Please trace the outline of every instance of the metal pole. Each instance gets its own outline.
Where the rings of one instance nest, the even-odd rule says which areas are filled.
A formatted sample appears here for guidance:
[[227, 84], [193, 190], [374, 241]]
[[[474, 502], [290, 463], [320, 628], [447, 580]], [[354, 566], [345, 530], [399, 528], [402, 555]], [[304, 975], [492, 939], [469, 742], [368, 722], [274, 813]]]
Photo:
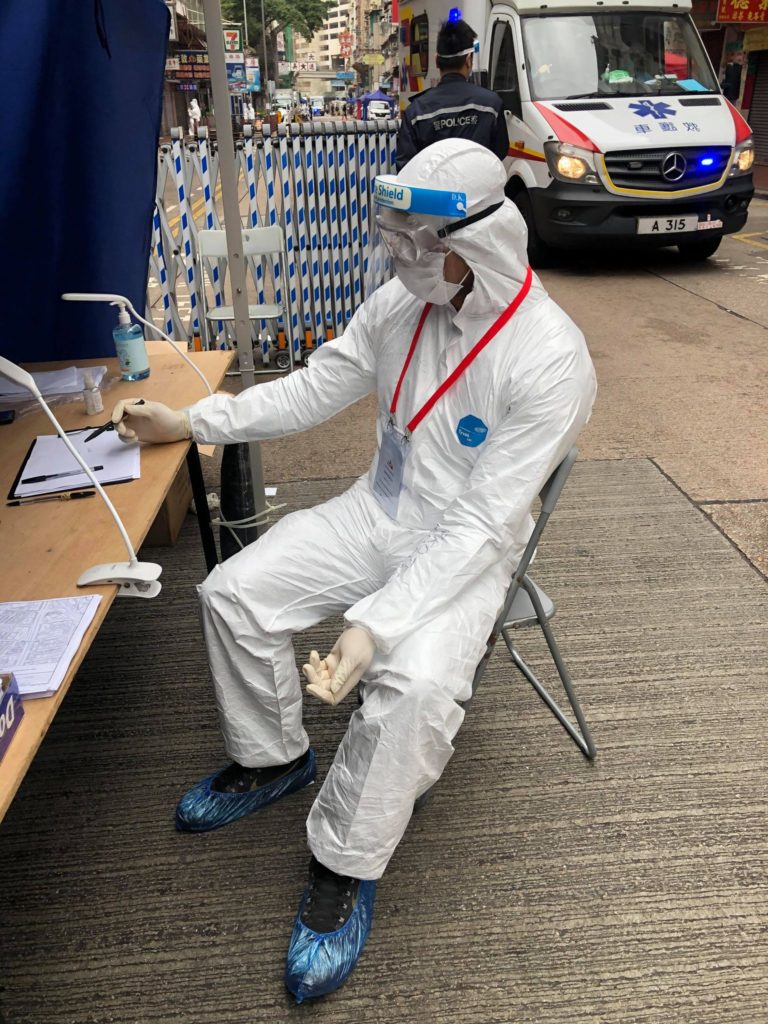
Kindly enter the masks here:
[[[234, 323], [239, 368], [243, 387], [248, 388], [255, 384], [253, 355], [246, 283], [246, 261], [243, 255], [242, 227], [239, 206], [237, 177], [228, 86], [227, 81], [220, 0], [203, 0], [203, 4], [218, 143], [219, 165], [230, 280], [233, 295]], [[266, 508], [262, 465], [259, 445], [253, 441], [249, 446], [251, 474], [256, 512], [263, 513]]]
[[246, 4], [246, 0], [243, 0], [244, 31], [245, 47], [248, 48], [249, 46], [248, 31], [247, 17]]
[[264, 5], [264, 0], [261, 0], [262, 39], [263, 41], [264, 59], [263, 80], [263, 92], [265, 99], [268, 93], [268, 83], [269, 79], [268, 70], [268, 61], [267, 46], [266, 29]]

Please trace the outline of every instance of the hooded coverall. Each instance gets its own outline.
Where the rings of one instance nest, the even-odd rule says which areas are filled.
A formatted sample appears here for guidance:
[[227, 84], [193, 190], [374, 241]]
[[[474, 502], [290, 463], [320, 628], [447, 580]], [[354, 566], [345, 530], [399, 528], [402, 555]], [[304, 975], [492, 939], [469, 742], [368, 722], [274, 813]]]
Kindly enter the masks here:
[[[532, 526], [530, 508], [544, 482], [569, 450], [589, 416], [597, 387], [583, 333], [547, 295], [535, 275], [530, 293], [514, 316], [416, 428], [410, 440], [396, 522], [383, 511], [372, 491], [376, 463], [343, 494], [319, 506], [285, 516], [253, 544], [214, 569], [200, 589], [205, 638], [227, 752], [234, 761], [253, 767], [286, 763], [300, 756], [310, 743], [302, 725], [302, 693], [291, 636], [338, 612], [371, 633], [378, 650], [364, 680], [365, 703], [356, 709], [307, 821], [309, 847], [318, 860], [339, 874], [372, 880], [381, 876], [408, 823], [415, 799], [439, 778], [451, 755], [475, 669]], [[341, 337], [319, 347], [306, 368], [233, 397], [214, 394], [187, 410], [196, 441], [226, 443], [273, 438], [311, 428], [373, 391], [378, 395], [378, 440], [388, 422], [393, 393], [423, 306], [396, 277], [366, 299]], [[526, 271], [526, 230], [520, 214], [508, 200], [495, 213], [451, 235], [449, 244], [473, 269], [476, 283], [458, 313], [452, 305], [432, 307], [398, 398], [397, 421], [400, 430], [516, 296]], [[467, 191], [468, 214], [503, 198], [503, 165], [473, 142], [447, 140], [416, 156], [398, 178], [406, 184]]]

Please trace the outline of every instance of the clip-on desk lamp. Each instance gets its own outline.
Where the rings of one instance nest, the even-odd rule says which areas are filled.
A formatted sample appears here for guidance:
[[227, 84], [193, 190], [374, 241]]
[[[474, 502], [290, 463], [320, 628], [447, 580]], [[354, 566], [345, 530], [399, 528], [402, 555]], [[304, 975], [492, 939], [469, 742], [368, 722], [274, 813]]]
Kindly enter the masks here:
[[119, 586], [118, 595], [148, 598], [156, 596], [162, 588], [158, 580], [163, 568], [156, 563], [139, 562], [126, 530], [115, 508], [90, 468], [72, 443], [46, 403], [31, 374], [0, 355], [0, 374], [31, 392], [40, 405], [68, 450], [88, 477], [106, 505], [115, 521], [129, 555], [129, 562], [106, 563], [94, 566], [84, 572], [77, 581], [78, 586], [113, 584]]

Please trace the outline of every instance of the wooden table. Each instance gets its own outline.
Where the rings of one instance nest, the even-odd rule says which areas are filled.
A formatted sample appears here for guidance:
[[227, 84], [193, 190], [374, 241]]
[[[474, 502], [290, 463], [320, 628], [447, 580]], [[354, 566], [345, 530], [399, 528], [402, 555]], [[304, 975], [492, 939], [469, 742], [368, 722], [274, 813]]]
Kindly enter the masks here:
[[[12, 425], [0, 426], [0, 488], [3, 500], [0, 506], [0, 602], [32, 600], [100, 593], [103, 600], [56, 695], [24, 701], [24, 716], [0, 765], [0, 821], [5, 814], [86, 653], [118, 592], [115, 586], [77, 588], [76, 581], [84, 570], [95, 564], [125, 560], [129, 557], [113, 519], [99, 496], [84, 501], [47, 503], [14, 508], [5, 508], [5, 499], [34, 436], [52, 433], [52, 426], [42, 410], [19, 417]], [[104, 413], [87, 418], [82, 401], [54, 406], [54, 414], [66, 430], [106, 422], [115, 403], [121, 398], [140, 397], [162, 401], [174, 409], [189, 405], [205, 395], [203, 384], [191, 368], [164, 343], [164, 348], [150, 343], [151, 373], [147, 380], [133, 383], [117, 381], [103, 391]], [[140, 480], [108, 486], [107, 490], [137, 551], [190, 450], [197, 454], [188, 441], [147, 447], [142, 448]], [[234, 353], [214, 351], [190, 354], [215, 391], [221, 383]], [[107, 381], [119, 375], [117, 360], [77, 360], [77, 365], [108, 365]], [[34, 371], [72, 366], [71, 362], [27, 365], [27, 369]]]

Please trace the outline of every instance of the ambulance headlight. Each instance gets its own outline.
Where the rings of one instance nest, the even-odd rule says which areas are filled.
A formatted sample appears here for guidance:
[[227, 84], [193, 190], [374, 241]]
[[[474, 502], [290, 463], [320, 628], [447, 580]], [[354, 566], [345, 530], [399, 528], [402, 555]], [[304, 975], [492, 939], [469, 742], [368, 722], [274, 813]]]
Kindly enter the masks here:
[[752, 138], [750, 138], [736, 147], [734, 160], [731, 173], [736, 175], [750, 172], [754, 163], [754, 147]]
[[568, 144], [556, 142], [549, 142], [544, 145], [545, 153], [550, 172], [557, 180], [570, 183], [598, 184], [598, 179], [592, 152]]

